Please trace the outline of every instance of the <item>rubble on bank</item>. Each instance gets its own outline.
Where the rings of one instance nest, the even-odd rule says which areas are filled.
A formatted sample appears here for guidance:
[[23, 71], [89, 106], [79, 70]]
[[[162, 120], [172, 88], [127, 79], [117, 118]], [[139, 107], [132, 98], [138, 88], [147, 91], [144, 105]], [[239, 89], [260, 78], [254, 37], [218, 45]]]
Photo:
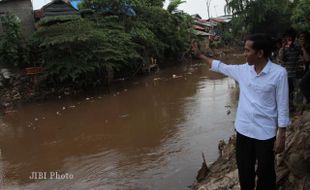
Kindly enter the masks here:
[[[277, 185], [279, 190], [310, 190], [310, 140], [309, 136], [310, 132], [310, 108], [299, 115], [295, 115], [292, 119], [292, 125], [287, 129], [286, 146], [285, 151], [277, 156], [276, 161]], [[240, 188], [238, 179], [238, 175], [235, 157], [235, 142], [236, 138], [234, 134], [229, 140], [227, 144], [223, 141], [220, 141], [219, 146], [220, 155], [216, 162], [214, 162], [209, 168], [204, 161], [201, 168], [198, 173], [197, 178], [197, 182], [193, 185], [193, 189], [198, 190], [239, 190]]]

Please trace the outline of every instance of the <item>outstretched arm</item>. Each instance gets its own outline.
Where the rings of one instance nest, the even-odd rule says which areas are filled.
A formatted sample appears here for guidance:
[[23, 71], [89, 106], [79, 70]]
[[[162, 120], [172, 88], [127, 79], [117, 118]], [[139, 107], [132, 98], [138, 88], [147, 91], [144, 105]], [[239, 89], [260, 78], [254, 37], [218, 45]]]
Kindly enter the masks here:
[[234, 79], [239, 82], [239, 78], [241, 66], [239, 65], [229, 65], [225, 64], [218, 60], [213, 59], [202, 54], [199, 48], [198, 42], [192, 42], [192, 52], [194, 55], [195, 56], [200, 59], [209, 66], [210, 69], [211, 67], [211, 71], [221, 73]]
[[196, 57], [200, 59], [204, 62], [210, 67], [212, 66], [212, 62], [214, 59], [208, 57], [202, 54], [199, 48], [198, 43], [199, 42], [193, 42], [192, 45], [192, 52]]

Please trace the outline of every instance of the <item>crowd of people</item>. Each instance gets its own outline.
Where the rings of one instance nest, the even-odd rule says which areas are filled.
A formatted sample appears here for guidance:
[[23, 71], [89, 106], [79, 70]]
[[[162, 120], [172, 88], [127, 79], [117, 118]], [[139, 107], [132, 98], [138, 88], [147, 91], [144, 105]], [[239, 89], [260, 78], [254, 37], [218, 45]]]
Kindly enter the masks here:
[[303, 103], [308, 104], [310, 103], [310, 87], [309, 89], [310, 81], [310, 74], [309, 70], [310, 56], [310, 37], [309, 32], [305, 31], [298, 34], [294, 29], [288, 29], [284, 34], [282, 38], [277, 40], [276, 41], [274, 49], [272, 56], [272, 61], [279, 64], [284, 67], [285, 67], [288, 73], [289, 93], [289, 107], [290, 111], [295, 111], [294, 99], [296, 99], [295, 94], [301, 92], [304, 98]]

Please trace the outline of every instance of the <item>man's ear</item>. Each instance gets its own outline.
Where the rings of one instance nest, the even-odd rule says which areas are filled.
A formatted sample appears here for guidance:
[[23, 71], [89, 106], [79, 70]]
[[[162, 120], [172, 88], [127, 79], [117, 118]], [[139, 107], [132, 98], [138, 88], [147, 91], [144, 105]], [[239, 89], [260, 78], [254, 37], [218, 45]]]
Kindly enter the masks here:
[[263, 50], [259, 50], [258, 49], [257, 54], [259, 58], [263, 58], [264, 56], [264, 51]]

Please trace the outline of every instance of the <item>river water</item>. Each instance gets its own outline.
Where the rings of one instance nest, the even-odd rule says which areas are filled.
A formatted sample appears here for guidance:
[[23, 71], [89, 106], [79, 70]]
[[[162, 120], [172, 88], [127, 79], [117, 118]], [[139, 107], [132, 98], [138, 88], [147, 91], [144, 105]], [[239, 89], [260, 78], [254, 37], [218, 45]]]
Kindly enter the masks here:
[[223, 139], [227, 140], [234, 132], [233, 125], [238, 92], [234, 81], [209, 71], [206, 65], [194, 63], [163, 69], [157, 73], [142, 77], [129, 81], [118, 82], [109, 93], [99, 92], [77, 97], [60, 97], [56, 100], [52, 100], [20, 106], [15, 111], [5, 116], [0, 124], [0, 189], [33, 189], [38, 190], [65, 189], [82, 190], [86, 189], [115, 190], [186, 190], [194, 181], [202, 162], [203, 152], [208, 162], [214, 162], [218, 155], [217, 145], [219, 140]]

